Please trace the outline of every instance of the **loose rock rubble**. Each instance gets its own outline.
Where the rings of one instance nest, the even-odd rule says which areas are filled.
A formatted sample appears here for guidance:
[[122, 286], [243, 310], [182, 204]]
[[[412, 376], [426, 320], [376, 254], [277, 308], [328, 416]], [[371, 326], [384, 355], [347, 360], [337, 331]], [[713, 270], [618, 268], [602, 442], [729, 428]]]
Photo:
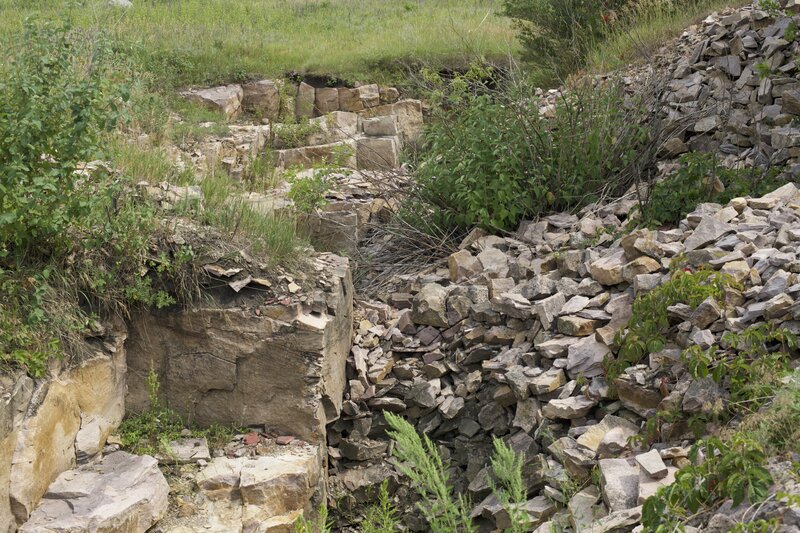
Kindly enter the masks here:
[[[800, 82], [797, 78], [798, 68], [794, 59], [800, 49], [800, 42], [791, 39], [786, 29], [800, 20], [797, 15], [788, 17], [771, 13], [755, 4], [709, 16], [699, 24], [690, 28], [675, 42], [653, 58], [649, 66], [628, 72], [626, 80], [633, 88], [654, 75], [666, 83], [661, 103], [662, 128], [666, 134], [661, 150], [666, 158], [692, 151], [719, 153], [726, 165], [788, 165], [796, 175], [795, 165], [799, 162], [800, 132], [796, 124], [800, 109]], [[800, 4], [791, 1], [782, 3], [788, 15], [800, 13]]]
[[[693, 381], [679, 361], [680, 350], [694, 344], [705, 347], [718, 343], [724, 330], [737, 332], [767, 319], [799, 332], [800, 260], [795, 249], [800, 235], [800, 191], [791, 182], [762, 198], [736, 198], [727, 205], [701, 204], [674, 230], [638, 230], [614, 241], [611, 235], [621, 229], [631, 205], [625, 201], [584, 211], [581, 216], [557, 215], [523, 223], [515, 237], [472, 236], [441, 267], [406, 278], [404, 291], [389, 295], [387, 302], [358, 302], [355, 341], [348, 362], [349, 385], [340, 420], [329, 426], [328, 437], [332, 481], [366, 475], [386, 459], [384, 410], [401, 414], [438, 443], [457, 471], [455, 490], [469, 494], [476, 505], [472, 516], [503, 528], [502, 508], [490, 493], [487, 464], [493, 435], [505, 439], [516, 451], [525, 454], [525, 480], [533, 499], [529, 503], [532, 526], [571, 523], [574, 530], [611, 531], [633, 527], [640, 519], [642, 502], [660, 487], [673, 482], [678, 467], [684, 465], [693, 436], [686, 426], [665, 424], [660, 429], [667, 442], [642, 449], [633, 444], [647, 418], [672, 405], [689, 415], [714, 409], [726, 401], [726, 393], [711, 379]], [[625, 329], [634, 298], [670, 279], [669, 266], [679, 256], [689, 270], [705, 265], [731, 275], [743, 284], [744, 291], [730, 289], [725, 306], [710, 298], [695, 309], [671, 309], [675, 326], [665, 349], [629, 368], [613, 382], [614, 397], [602, 363], [616, 353], [615, 334]], [[572, 483], [587, 483], [596, 467], [601, 481], [571, 496], [563, 492]]]

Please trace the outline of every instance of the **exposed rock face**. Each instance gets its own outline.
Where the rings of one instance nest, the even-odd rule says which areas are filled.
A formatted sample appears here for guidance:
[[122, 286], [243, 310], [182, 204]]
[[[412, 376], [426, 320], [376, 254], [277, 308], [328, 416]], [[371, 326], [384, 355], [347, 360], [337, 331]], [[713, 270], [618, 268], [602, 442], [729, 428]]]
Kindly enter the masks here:
[[264, 425], [315, 443], [324, 442], [324, 425], [338, 417], [345, 382], [345, 363], [351, 340], [353, 291], [347, 260], [325, 254], [315, 264], [320, 271], [315, 290], [294, 301], [263, 306], [258, 309], [224, 308], [195, 309], [140, 315], [132, 319], [128, 349], [129, 376], [127, 401], [129, 411], [136, 412], [147, 408], [146, 376], [151, 369], [157, 371], [166, 403], [192, 423], [204, 425], [216, 423], [225, 424]]
[[0, 383], [0, 426], [3, 430], [3, 437], [0, 441], [0, 531], [11, 529], [25, 521], [53, 480], [63, 472], [94, 457], [101, 451], [107, 437], [120, 423], [124, 414], [125, 380], [126, 375], [124, 343], [125, 335], [123, 326], [117, 326], [116, 331], [107, 336], [101, 348], [92, 346], [93, 352], [74, 367], [61, 371], [56, 378], [35, 381], [25, 377]]
[[28, 521], [19, 529], [20, 533], [56, 533], [60, 532], [87, 533], [143, 533], [156, 523], [167, 511], [169, 487], [154, 458], [147, 456], [136, 456], [119, 451], [106, 456], [99, 462], [62, 473], [50, 487]]
[[262, 80], [249, 83], [242, 86], [242, 108], [248, 112], [260, 115], [267, 120], [274, 121], [279, 118], [281, 103], [280, 89], [277, 83], [271, 80]]

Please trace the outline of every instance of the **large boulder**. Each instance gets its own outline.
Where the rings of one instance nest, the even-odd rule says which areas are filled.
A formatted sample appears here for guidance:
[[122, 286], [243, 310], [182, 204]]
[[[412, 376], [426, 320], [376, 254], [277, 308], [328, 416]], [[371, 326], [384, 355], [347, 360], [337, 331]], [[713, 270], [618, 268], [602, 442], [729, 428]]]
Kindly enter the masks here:
[[358, 131], [358, 122], [359, 118], [357, 114], [341, 111], [334, 111], [324, 116], [311, 119], [310, 123], [317, 126], [319, 131], [311, 134], [307, 140], [307, 145], [317, 145], [328, 144], [355, 138]]
[[310, 118], [314, 115], [315, 97], [316, 91], [314, 87], [302, 81], [298, 87], [295, 99], [295, 116], [297, 120], [306, 119]]
[[281, 105], [281, 98], [279, 86], [273, 80], [262, 80], [248, 83], [242, 86], [243, 93], [242, 102], [242, 106], [245, 111], [258, 115], [271, 121], [276, 121], [279, 117]]
[[28, 521], [19, 529], [19, 533], [54, 533], [58, 532], [85, 533], [103, 532], [126, 533], [143, 533], [155, 524], [166, 512], [168, 505], [169, 485], [159, 469], [157, 460], [148, 456], [137, 456], [119, 451], [104, 457], [101, 461], [62, 473], [50, 487]]
[[229, 119], [235, 118], [240, 112], [244, 95], [241, 85], [231, 85], [202, 89], [197, 89], [180, 93], [187, 99], [202, 104], [211, 109], [222, 113]]
[[388, 104], [380, 105], [366, 109], [360, 112], [361, 115], [367, 118], [382, 116], [393, 116], [397, 117], [397, 123], [404, 144], [409, 143], [413, 145], [419, 141], [422, 131], [424, 120], [423, 116], [422, 103], [418, 100], [412, 100], [402, 100], [392, 104]]
[[397, 137], [365, 137], [357, 139], [357, 168], [360, 170], [393, 170], [399, 168], [400, 164], [400, 144]]

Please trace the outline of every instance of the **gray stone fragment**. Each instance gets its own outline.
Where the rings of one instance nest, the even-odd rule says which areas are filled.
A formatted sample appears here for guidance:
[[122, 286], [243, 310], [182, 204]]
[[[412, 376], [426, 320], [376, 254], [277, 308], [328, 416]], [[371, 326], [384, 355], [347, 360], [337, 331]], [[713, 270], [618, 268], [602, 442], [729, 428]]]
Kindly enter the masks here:
[[602, 365], [604, 360], [611, 352], [609, 348], [604, 344], [599, 342], [593, 337], [585, 337], [569, 346], [568, 351], [568, 359], [567, 370], [570, 376], [575, 378], [581, 375], [588, 378], [598, 376], [603, 374], [603, 369]]
[[658, 451], [654, 449], [646, 453], [636, 455], [636, 461], [641, 469], [650, 477], [656, 479], [664, 478], [668, 472], [666, 464], [663, 461]]
[[169, 487], [154, 458], [147, 456], [136, 456], [120, 451], [108, 455], [99, 462], [62, 473], [51, 485], [44, 497], [27, 522], [19, 529], [20, 533], [40, 533], [44, 531], [69, 531], [75, 533], [87, 533], [96, 531], [145, 532], [157, 522], [167, 510]]
[[720, 221], [714, 217], [710, 216], [705, 216], [695, 230], [685, 241], [685, 247], [686, 251], [695, 250], [713, 242], [734, 229], [728, 224]]
[[723, 396], [718, 384], [710, 377], [703, 379], [695, 380], [691, 383], [684, 396], [681, 407], [685, 412], [692, 413], [709, 413], [720, 412], [723, 407]]
[[596, 401], [584, 396], [578, 396], [562, 399], [558, 399], [552, 400], [545, 405], [542, 410], [542, 414], [547, 418], [554, 419], [569, 419], [580, 418], [588, 414], [597, 403]]
[[536, 302], [534, 305], [534, 311], [538, 317], [544, 329], [550, 329], [553, 322], [566, 302], [564, 295], [562, 293], [558, 293], [552, 296]]
[[636, 507], [638, 502], [639, 471], [637, 466], [627, 459], [600, 459], [599, 464], [601, 479], [601, 487], [603, 498], [611, 511], [622, 511]]
[[431, 283], [423, 286], [419, 293], [414, 297], [411, 318], [415, 323], [420, 324], [443, 328], [449, 327], [449, 323], [447, 317], [446, 302], [448, 291], [440, 285], [435, 283]]

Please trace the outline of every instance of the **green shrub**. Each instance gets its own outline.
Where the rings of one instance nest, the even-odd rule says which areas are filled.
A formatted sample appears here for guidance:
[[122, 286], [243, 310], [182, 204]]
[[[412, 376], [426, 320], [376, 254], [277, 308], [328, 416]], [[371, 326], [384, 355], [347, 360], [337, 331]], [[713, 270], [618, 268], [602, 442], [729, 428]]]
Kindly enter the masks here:
[[469, 503], [462, 494], [454, 498], [448, 472], [435, 446], [426, 435], [420, 436], [412, 425], [400, 417], [389, 412], [384, 412], [385, 418], [392, 430], [388, 434], [395, 442], [394, 454], [401, 462], [397, 469], [410, 480], [412, 486], [422, 498], [418, 508], [427, 521], [433, 533], [450, 533], [456, 531], [468, 533], [477, 531], [469, 517]]
[[[660, 489], [656, 495], [647, 499], [643, 506], [642, 523], [645, 531], [651, 533], [668, 533], [678, 530], [687, 519], [701, 509], [727, 499], [732, 499], [734, 507], [745, 501], [756, 504], [765, 499], [773, 482], [772, 476], [765, 467], [767, 457], [761, 444], [743, 433], [737, 433], [727, 440], [711, 437], [700, 442], [693, 447], [690, 458], [695, 465], [683, 468], [677, 473], [674, 484]], [[702, 463], [698, 462], [698, 454], [702, 451], [704, 459]]]
[[641, 107], [627, 104], [621, 87], [611, 81], [604, 86], [578, 85], [559, 97], [551, 118], [540, 117], [539, 106], [543, 104], [532, 84], [523, 77], [516, 79], [493, 79], [501, 88], [493, 91], [473, 90], [469, 77], [458, 78], [447, 86], [434, 77], [433, 82], [440, 84], [431, 96], [435, 105], [435, 119], [426, 128], [424, 150], [416, 170], [418, 185], [412, 200], [424, 218], [430, 217], [438, 226], [468, 228], [477, 224], [489, 230], [512, 230], [524, 217], [534, 217], [544, 212], [568, 210], [623, 191], [638, 177], [637, 169], [648, 152], [640, 149], [648, 136], [641, 119]]
[[732, 169], [722, 166], [713, 154], [693, 152], [681, 156], [679, 169], [663, 180], [656, 183], [642, 202], [642, 224], [649, 226], [656, 226], [664, 224], [676, 224], [699, 204], [706, 202], [726, 203], [733, 198], [741, 196], [760, 196], [769, 192], [780, 185], [780, 168], [763, 169], [755, 167], [736, 169]]
[[[11, 59], [3, 66], [0, 81], [0, 301], [4, 302], [0, 312], [0, 367], [22, 367], [35, 378], [44, 374], [50, 357], [74, 354], [82, 345], [83, 336], [98, 317], [125, 316], [132, 306], [165, 306], [188, 301], [197, 285], [192, 273], [193, 252], [185, 247], [165, 245], [166, 228], [151, 201], [133, 186], [144, 174], [167, 167], [162, 156], [145, 159], [115, 138], [115, 128], [128, 118], [127, 88], [114, 72], [128, 72], [125, 58], [114, 54], [102, 37], [73, 31], [68, 24], [27, 22], [24, 35], [8, 52]], [[118, 172], [101, 163], [86, 164], [108, 154], [122, 163]]]
[[730, 392], [730, 414], [755, 411], [773, 397], [782, 377], [790, 370], [790, 353], [798, 347], [797, 337], [784, 328], [776, 328], [768, 324], [757, 325], [752, 326], [739, 333], [727, 331], [723, 334], [720, 347], [714, 346], [705, 351], [695, 345], [683, 351], [682, 358], [693, 378], [700, 379], [710, 376]]
[[615, 11], [627, 4], [631, 0], [504, 0], [504, 14], [514, 20], [519, 32], [519, 38], [523, 47], [523, 58], [539, 66], [544, 62], [552, 77], [556, 79], [565, 76], [583, 65], [586, 52], [596, 41], [602, 37], [615, 15]]
[[610, 358], [606, 361], [607, 374], [612, 379], [617, 377], [628, 367], [637, 363], [648, 354], [660, 351], [664, 348], [666, 341], [665, 335], [670, 325], [667, 308], [677, 304], [687, 304], [693, 309], [709, 297], [722, 302], [725, 287], [731, 285], [732, 281], [729, 276], [712, 270], [702, 269], [694, 272], [687, 268], [686, 270], [676, 269], [669, 281], [635, 299], [632, 308], [632, 313], [626, 332], [618, 332], [614, 343], [620, 347], [616, 359]]
[[107, 47], [102, 41], [77, 38], [69, 26], [44, 23], [27, 23], [23, 41], [18, 44], [14, 60], [0, 75], [0, 255], [34, 246], [49, 246], [63, 242], [62, 235], [77, 220], [92, 212], [102, 185], [94, 181], [94, 176], [75, 173], [80, 163], [97, 159], [101, 146], [102, 133], [115, 127], [124, 93], [111, 79]]
[[[691, 465], [680, 470], [673, 484], [662, 488], [644, 502], [642, 521], [645, 533], [670, 533], [681, 530], [694, 517], [728, 499], [736, 506], [745, 501], [753, 505], [767, 500], [774, 480], [766, 467], [768, 457], [790, 456], [797, 451], [797, 440], [800, 436], [800, 377], [796, 372], [788, 376], [784, 386], [773, 392], [768, 399], [771, 403], [767, 406], [749, 412], [737, 430], [717, 437], [709, 437], [695, 444], [690, 454]], [[773, 531], [769, 522], [758, 520], [748, 524], [740, 524], [732, 531]], [[778, 493], [775, 498], [797, 506], [797, 496]], [[760, 335], [742, 335], [742, 342], [762, 341]]]

